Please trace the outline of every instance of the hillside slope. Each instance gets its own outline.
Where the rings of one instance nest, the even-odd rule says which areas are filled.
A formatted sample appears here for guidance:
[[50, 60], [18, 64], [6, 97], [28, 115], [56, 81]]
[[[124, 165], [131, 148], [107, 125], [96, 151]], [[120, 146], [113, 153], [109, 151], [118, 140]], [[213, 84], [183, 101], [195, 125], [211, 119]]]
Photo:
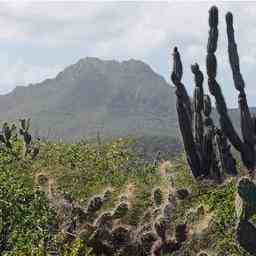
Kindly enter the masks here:
[[132, 134], [144, 135], [157, 133], [166, 134], [172, 133], [177, 134], [177, 127], [175, 107], [175, 98], [173, 90], [161, 76], [156, 73], [146, 64], [141, 61], [131, 59], [131, 60], [121, 62], [113, 61], [105, 61], [95, 58], [87, 58], [79, 60], [76, 64], [67, 67], [54, 78], [45, 80], [41, 83], [29, 85], [25, 87], [21, 86], [17, 87], [9, 94], [0, 96], [0, 111], [1, 121], [6, 120], [15, 120], [21, 117], [32, 117], [34, 129], [38, 130], [39, 134], [48, 135], [52, 138], [74, 139], [84, 137], [96, 137], [97, 130], [106, 136], [116, 136]]

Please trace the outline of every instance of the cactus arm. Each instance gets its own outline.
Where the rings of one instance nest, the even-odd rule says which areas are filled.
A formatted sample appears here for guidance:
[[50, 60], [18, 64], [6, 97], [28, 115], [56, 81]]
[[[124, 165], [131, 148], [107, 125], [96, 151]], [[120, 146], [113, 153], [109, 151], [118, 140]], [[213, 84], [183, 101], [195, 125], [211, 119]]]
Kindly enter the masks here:
[[241, 152], [243, 147], [243, 143], [235, 130], [229, 117], [225, 100], [222, 94], [221, 89], [215, 78], [217, 73], [217, 62], [215, 52], [217, 50], [218, 32], [218, 11], [217, 7], [213, 6], [209, 12], [209, 22], [210, 28], [207, 49], [207, 56], [206, 60], [208, 79], [208, 84], [210, 93], [215, 97], [216, 105], [217, 110], [220, 116], [219, 120], [222, 129], [225, 134], [236, 149]]
[[233, 15], [229, 11], [226, 15], [227, 34], [228, 42], [228, 48], [229, 60], [231, 68], [235, 87], [239, 92], [238, 100], [240, 109], [241, 127], [242, 135], [248, 151], [250, 151], [246, 157], [248, 162], [250, 162], [249, 165], [251, 165], [249, 169], [254, 169], [255, 156], [255, 152], [254, 148], [255, 142], [254, 125], [253, 120], [251, 116], [246, 97], [245, 90], [244, 91], [245, 84], [242, 75], [240, 71], [239, 57], [235, 40], [234, 34], [233, 21]]
[[205, 130], [203, 144], [203, 150], [202, 150], [204, 162], [204, 170], [206, 175], [209, 175], [210, 173], [211, 166], [213, 163], [212, 159], [213, 151], [213, 145], [212, 140], [213, 142], [214, 129], [214, 125], [212, 120], [210, 116], [211, 112], [211, 101], [209, 96], [207, 95], [205, 95], [203, 100], [204, 100], [203, 106], [204, 108], [204, 114], [205, 118], [204, 122]]
[[[204, 80], [203, 74], [200, 70], [198, 64], [195, 64], [191, 66], [191, 70], [194, 75], [195, 84], [194, 97], [194, 134], [195, 142], [199, 145], [203, 145], [203, 139], [204, 129], [202, 113], [203, 111], [203, 99], [204, 95], [203, 86], [203, 78]], [[202, 153], [202, 147], [200, 150], [201, 150]]]
[[186, 110], [183, 104], [183, 101], [176, 91], [177, 95], [177, 106], [176, 104], [177, 109], [179, 125], [182, 137], [185, 150], [187, 156], [187, 160], [190, 166], [192, 172], [195, 177], [197, 177], [201, 175], [201, 171], [200, 160], [196, 147], [194, 140], [192, 131], [188, 124], [190, 120], [186, 112]]
[[185, 86], [181, 83], [182, 75], [182, 66], [180, 56], [177, 48], [175, 46], [173, 56], [173, 71], [171, 77], [172, 82], [176, 87], [176, 92], [177, 100], [176, 105], [178, 117], [178, 121], [181, 133], [183, 140], [184, 148], [187, 156], [187, 160], [194, 176], [197, 177], [202, 174], [201, 167], [201, 160], [197, 150], [193, 135], [192, 128], [192, 112], [191, 105]]
[[203, 159], [204, 167], [203, 165], [205, 175], [209, 175], [210, 174], [210, 170], [212, 163], [212, 154], [213, 150], [212, 143], [212, 139], [213, 135], [211, 127], [207, 126], [206, 126], [204, 138], [203, 143]]
[[241, 125], [243, 137], [245, 142], [251, 145], [254, 140], [253, 127], [253, 123], [251, 115], [249, 109], [244, 88], [245, 86], [243, 78], [241, 73], [240, 72], [239, 58], [238, 54], [237, 47], [234, 36], [233, 19], [233, 15], [229, 12], [226, 16], [227, 31], [228, 43], [228, 48], [229, 60], [232, 72], [235, 87], [239, 92], [239, 104], [241, 115]]
[[179, 90], [182, 94], [183, 101], [190, 120], [189, 124], [190, 124], [192, 128], [192, 109], [190, 99], [184, 85], [181, 82], [183, 74], [183, 69], [181, 60], [180, 55], [178, 51], [177, 47], [175, 47], [173, 53], [173, 70], [171, 79], [177, 88], [179, 88]]
[[217, 150], [219, 156], [222, 172], [224, 172], [224, 171], [231, 175], [237, 175], [238, 173], [236, 166], [236, 162], [232, 155], [230, 151], [230, 145], [229, 145], [226, 137], [220, 129], [216, 129], [215, 134], [215, 139]]

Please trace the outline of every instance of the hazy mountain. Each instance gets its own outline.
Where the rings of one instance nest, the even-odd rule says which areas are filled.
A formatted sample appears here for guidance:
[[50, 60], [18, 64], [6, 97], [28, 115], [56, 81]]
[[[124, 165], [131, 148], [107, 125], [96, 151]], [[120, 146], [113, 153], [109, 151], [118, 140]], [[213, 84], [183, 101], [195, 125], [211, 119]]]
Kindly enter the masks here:
[[[95, 58], [85, 58], [80, 60], [75, 64], [66, 68], [53, 79], [48, 79], [40, 83], [17, 87], [10, 93], [6, 95], [0, 95], [0, 121], [8, 120], [12, 121], [24, 117], [31, 117], [34, 130], [40, 135], [48, 136], [52, 138], [74, 139], [83, 138], [95, 138], [98, 132], [106, 137], [113, 137], [131, 135], [136, 135], [140, 137], [147, 135], [156, 136], [154, 135], [169, 136], [175, 138], [179, 136], [175, 104], [174, 88], [167, 83], [164, 78], [152, 70], [150, 66], [141, 61], [132, 59], [127, 61], [120, 62], [112, 60], [106, 61]], [[232, 109], [230, 113], [236, 127], [239, 127], [239, 111]], [[213, 112], [213, 118], [217, 120], [217, 115]]]
[[105, 61], [95, 58], [86, 58], [78, 61], [77, 63], [66, 68], [53, 79], [48, 79], [40, 83], [17, 87], [9, 94], [0, 96], [0, 112], [1, 120], [14, 120], [24, 117], [31, 117], [33, 126], [40, 134], [48, 135], [51, 137], [76, 138], [96, 136], [97, 131], [106, 136], [121, 136], [130, 134], [143, 135], [147, 134], [154, 135], [177, 135], [177, 126], [175, 106], [175, 97], [173, 89], [165, 80], [164, 78], [156, 73], [146, 64], [141, 61], [132, 59], [127, 61], [120, 62], [114, 61]]

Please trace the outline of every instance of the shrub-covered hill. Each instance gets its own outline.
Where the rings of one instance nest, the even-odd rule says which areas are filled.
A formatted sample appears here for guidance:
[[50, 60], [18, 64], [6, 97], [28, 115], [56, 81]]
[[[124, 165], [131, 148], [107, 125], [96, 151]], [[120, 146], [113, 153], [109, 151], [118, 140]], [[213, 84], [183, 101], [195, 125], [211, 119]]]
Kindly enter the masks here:
[[[119, 139], [108, 143], [100, 144], [89, 144], [82, 141], [75, 144], [54, 143], [45, 141], [41, 143], [40, 152], [34, 160], [22, 157], [22, 144], [19, 140], [13, 143], [12, 150], [2, 149], [0, 155], [0, 255], [66, 255], [70, 256], [91, 255], [196, 255], [203, 251], [209, 255], [248, 255], [237, 245], [235, 236], [236, 218], [235, 208], [236, 180], [228, 179], [224, 184], [220, 185], [210, 182], [195, 181], [190, 174], [183, 154], [170, 162], [161, 162], [156, 165], [146, 164], [141, 161], [132, 150], [132, 140]], [[161, 244], [161, 236], [166, 236], [167, 246]], [[161, 250], [169, 253], [159, 254]]]

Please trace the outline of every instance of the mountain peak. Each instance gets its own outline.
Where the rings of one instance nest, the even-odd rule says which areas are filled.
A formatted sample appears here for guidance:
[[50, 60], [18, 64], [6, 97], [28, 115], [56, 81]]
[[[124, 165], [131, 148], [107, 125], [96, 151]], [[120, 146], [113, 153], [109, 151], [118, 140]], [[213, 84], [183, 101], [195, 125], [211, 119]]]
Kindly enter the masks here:
[[132, 59], [122, 61], [112, 60], [103, 60], [96, 57], [86, 57], [81, 59], [77, 62], [67, 67], [55, 77], [59, 80], [73, 79], [82, 75], [82, 76], [90, 74], [103, 74], [119, 72], [122, 73], [126, 73], [153, 72], [150, 66], [140, 60]]
[[137, 127], [138, 123], [147, 122], [151, 130], [162, 125], [154, 116], [166, 113], [175, 113], [174, 108], [174, 96], [173, 92], [169, 87], [163, 77], [154, 72], [149, 65], [140, 60], [132, 59], [122, 61], [112, 60], [104, 60], [94, 57], [87, 57], [81, 59], [74, 64], [67, 67], [54, 78], [26, 87], [19, 87], [7, 96], [2, 96], [0, 103], [0, 112], [1, 120], [13, 120], [28, 116], [33, 119], [33, 123], [44, 132], [50, 128], [56, 131], [62, 138], [67, 137], [79, 137], [86, 136], [90, 137], [91, 133], [95, 133], [95, 127], [104, 122], [105, 132], [112, 136], [132, 134]]

